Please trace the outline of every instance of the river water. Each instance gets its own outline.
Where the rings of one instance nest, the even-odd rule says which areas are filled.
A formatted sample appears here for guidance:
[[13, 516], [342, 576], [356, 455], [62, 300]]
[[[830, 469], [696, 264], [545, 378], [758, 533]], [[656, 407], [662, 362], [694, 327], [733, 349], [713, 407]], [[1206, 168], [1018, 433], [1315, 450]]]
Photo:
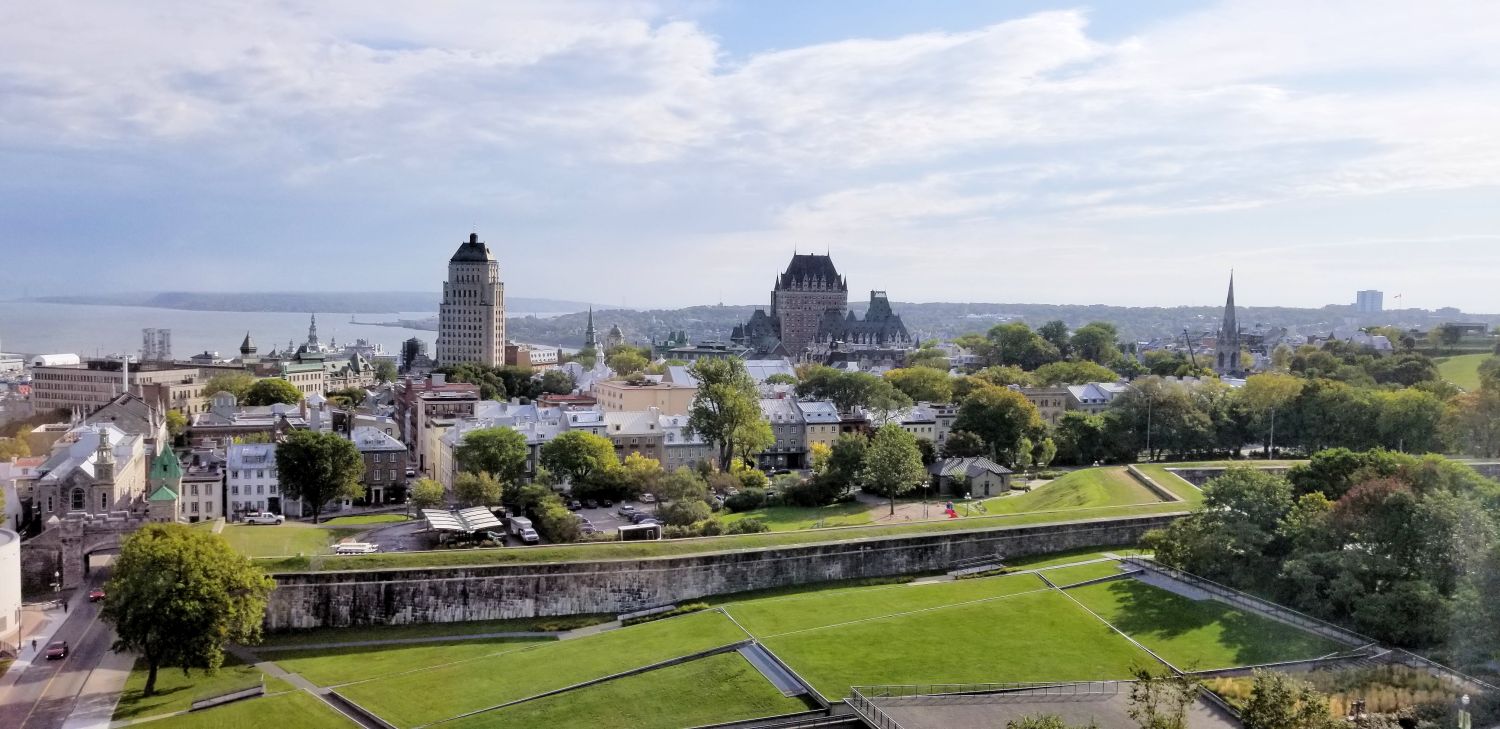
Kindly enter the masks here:
[[[239, 356], [238, 348], [247, 330], [262, 354], [285, 347], [289, 339], [299, 345], [306, 340], [309, 321], [308, 313], [199, 311], [142, 307], [26, 302], [0, 302], [0, 351], [26, 354], [75, 353], [83, 357], [113, 354], [139, 354], [142, 327], [171, 328], [173, 357], [182, 360], [207, 349], [227, 358]], [[428, 343], [428, 351], [432, 354], [436, 331], [350, 323], [350, 313], [318, 313], [318, 335], [325, 344], [335, 337], [341, 345], [361, 337], [382, 346], [387, 354], [399, 354], [401, 342], [414, 336]], [[434, 315], [430, 312], [357, 314], [359, 322], [421, 319]], [[529, 312], [509, 312], [514, 316], [523, 316]]]

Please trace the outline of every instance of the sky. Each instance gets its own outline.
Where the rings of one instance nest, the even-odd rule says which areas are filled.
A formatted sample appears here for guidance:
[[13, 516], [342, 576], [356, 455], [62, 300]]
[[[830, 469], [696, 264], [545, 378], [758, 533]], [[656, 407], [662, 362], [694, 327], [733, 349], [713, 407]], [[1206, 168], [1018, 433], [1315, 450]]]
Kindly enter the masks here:
[[220, 0], [0, 4], [0, 297], [122, 291], [438, 290], [450, 254], [472, 230], [497, 253], [508, 294], [640, 307], [766, 303], [773, 280], [794, 252], [830, 252], [856, 299], [877, 288], [899, 301], [977, 301], [1169, 306], [1219, 303], [1232, 268], [1240, 304], [1306, 306], [1353, 302], [1356, 289], [1384, 289], [1388, 305], [1500, 312], [1500, 2], [1281, 1], [1131, 3], [651, 0], [226, 2]]

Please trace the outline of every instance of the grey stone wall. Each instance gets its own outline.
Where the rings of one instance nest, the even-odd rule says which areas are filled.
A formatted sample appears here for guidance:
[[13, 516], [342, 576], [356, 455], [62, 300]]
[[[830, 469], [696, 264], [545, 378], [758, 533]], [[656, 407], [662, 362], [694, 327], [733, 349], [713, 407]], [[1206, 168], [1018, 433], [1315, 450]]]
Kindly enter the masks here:
[[619, 613], [714, 595], [835, 580], [885, 576], [949, 569], [958, 560], [1001, 556], [1013, 558], [1091, 547], [1134, 545], [1147, 530], [1162, 527], [1181, 514], [1118, 518], [1063, 524], [1027, 526], [855, 540], [824, 544], [645, 559], [540, 564], [279, 574], [266, 611], [267, 630], [321, 627], [466, 621], [598, 613]]

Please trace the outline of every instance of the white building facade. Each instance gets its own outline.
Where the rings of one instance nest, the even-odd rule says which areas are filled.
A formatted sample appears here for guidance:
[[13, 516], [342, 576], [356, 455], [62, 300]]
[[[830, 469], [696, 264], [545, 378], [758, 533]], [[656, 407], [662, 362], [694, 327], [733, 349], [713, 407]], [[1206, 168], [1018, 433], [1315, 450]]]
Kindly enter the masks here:
[[505, 337], [504, 286], [500, 278], [498, 263], [486, 244], [479, 241], [476, 234], [471, 234], [450, 259], [439, 315], [439, 333], [436, 343], [436, 356], [439, 363], [445, 365], [474, 362], [490, 366], [505, 365]]

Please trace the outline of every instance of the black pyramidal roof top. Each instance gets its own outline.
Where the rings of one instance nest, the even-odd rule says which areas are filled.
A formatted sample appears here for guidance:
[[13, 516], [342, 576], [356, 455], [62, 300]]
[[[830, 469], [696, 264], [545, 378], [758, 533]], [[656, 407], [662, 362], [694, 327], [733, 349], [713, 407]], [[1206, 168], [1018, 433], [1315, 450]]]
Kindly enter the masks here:
[[477, 233], [471, 233], [468, 240], [460, 245], [456, 252], [450, 259], [450, 263], [457, 262], [489, 262], [495, 260], [486, 244], [478, 240]]
[[793, 259], [780, 279], [780, 286], [785, 288], [821, 279], [825, 284], [836, 285], [840, 288], [847, 288], [828, 255], [806, 254], [794, 254]]

